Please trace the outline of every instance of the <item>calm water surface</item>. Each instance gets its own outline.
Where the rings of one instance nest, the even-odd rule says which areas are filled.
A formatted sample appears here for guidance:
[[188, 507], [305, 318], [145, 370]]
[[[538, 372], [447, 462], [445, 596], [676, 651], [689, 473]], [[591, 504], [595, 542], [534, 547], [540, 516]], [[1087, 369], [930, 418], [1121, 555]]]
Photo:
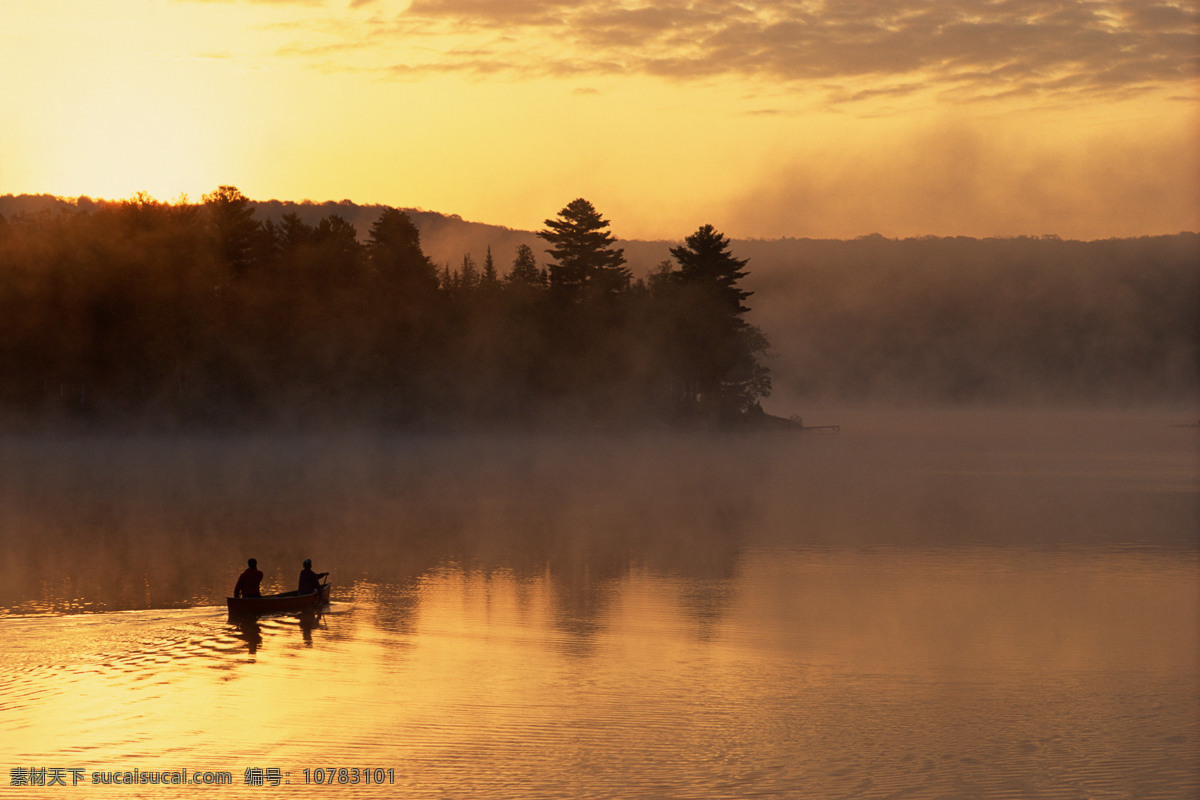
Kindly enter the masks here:
[[[1200, 572], [1197, 430], [1172, 427], [1187, 415], [1160, 413], [840, 413], [843, 432], [827, 436], [318, 437], [205, 440], [8, 440], [0, 456], [4, 590], [0, 591], [0, 752], [4, 793], [32, 797], [262, 796], [268, 789], [246, 785], [246, 769], [276, 770], [294, 797], [867, 798], [1194, 798], [1200, 796]], [[232, 624], [221, 606], [246, 555], [257, 556], [272, 587], [289, 588], [304, 556], [333, 573], [335, 602], [318, 617], [279, 616]], [[97, 786], [92, 773], [133, 771], [229, 772], [230, 786]], [[57, 771], [67, 786], [12, 787], [24, 769]]]

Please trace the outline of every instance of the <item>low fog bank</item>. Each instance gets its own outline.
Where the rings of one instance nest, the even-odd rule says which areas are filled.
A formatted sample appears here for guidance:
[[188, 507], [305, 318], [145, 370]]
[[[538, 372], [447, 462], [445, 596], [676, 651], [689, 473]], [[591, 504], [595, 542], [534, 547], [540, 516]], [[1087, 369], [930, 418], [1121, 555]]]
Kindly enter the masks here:
[[1184, 234], [1178, 236], [1086, 242], [1045, 239], [937, 239], [896, 241], [873, 237], [847, 242], [812, 241], [740, 243], [740, 253], [756, 266], [749, 278], [756, 323], [770, 333], [775, 354], [772, 366], [777, 400], [926, 403], [1122, 403], [1189, 402], [1200, 408], [1200, 235]]
[[297, 436], [6, 438], [0, 444], [0, 613], [220, 605], [249, 556], [257, 557], [271, 589], [290, 588], [306, 556], [342, 586], [408, 586], [431, 570], [447, 567], [553, 580], [564, 603], [601, 604], [612, 583], [639, 569], [689, 582], [722, 584], [738, 574], [746, 549], [1022, 548], [1048, 552], [1084, 548], [1180, 552], [1194, 559], [1200, 550], [1200, 472], [1196, 428], [1175, 427], [1181, 416], [1166, 412], [973, 410], [933, 413], [899, 410], [842, 409], [839, 434], [654, 434]]

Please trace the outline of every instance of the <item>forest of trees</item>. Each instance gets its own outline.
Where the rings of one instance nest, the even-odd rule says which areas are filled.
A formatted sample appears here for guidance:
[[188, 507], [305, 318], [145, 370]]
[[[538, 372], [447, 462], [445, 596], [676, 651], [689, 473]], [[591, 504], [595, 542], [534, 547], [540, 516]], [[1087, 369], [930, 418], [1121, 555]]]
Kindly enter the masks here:
[[763, 333], [745, 321], [744, 261], [733, 257], [726, 237], [703, 225], [647, 278], [635, 280], [603, 217], [584, 199], [572, 201], [537, 234], [548, 244], [545, 267], [527, 244], [510, 253], [488, 253], [480, 265], [467, 253], [459, 264], [435, 264], [422, 250], [419, 230], [406, 212], [384, 207], [363, 241], [354, 225], [335, 213], [310, 224], [294, 213], [263, 221], [251, 201], [234, 187], [222, 186], [198, 203], [162, 203], [142, 193], [124, 202], [94, 202], [0, 219], [0, 414], [8, 426], [62, 422], [124, 426], [387, 423], [470, 424], [600, 421], [717, 423], [742, 419], [770, 390]]

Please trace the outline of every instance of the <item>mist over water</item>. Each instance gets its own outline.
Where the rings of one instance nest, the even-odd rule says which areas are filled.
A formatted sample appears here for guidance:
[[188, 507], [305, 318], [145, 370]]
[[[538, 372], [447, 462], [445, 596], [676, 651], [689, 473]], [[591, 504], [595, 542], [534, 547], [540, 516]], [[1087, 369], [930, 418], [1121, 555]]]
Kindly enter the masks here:
[[[0, 723], [17, 735], [2, 749], [8, 766], [229, 769], [236, 780], [220, 796], [254, 795], [241, 779], [246, 766], [280, 766], [299, 784], [305, 766], [381, 766], [397, 770], [396, 788], [338, 785], [346, 796], [635, 797], [1197, 796], [1200, 778], [1200, 454], [1193, 410], [842, 410], [807, 411], [807, 424], [841, 424], [839, 434], [540, 433], [6, 438], [0, 451], [2, 669]], [[304, 557], [333, 576], [335, 601], [319, 620], [275, 616], [239, 626], [226, 620], [223, 601], [248, 556], [257, 557], [268, 589], [291, 589]], [[86, 787], [105, 796], [161, 796], [162, 790]]]
[[732, 572], [740, 548], [761, 543], [806, 547], [1126, 546], [1196, 548], [1196, 458], [1194, 429], [1173, 427], [1190, 412], [1175, 412], [1043, 411], [831, 411], [808, 417], [808, 423], [839, 422], [842, 434], [667, 433], [289, 435], [162, 437], [9, 438], [0, 454], [6, 559], [3, 608], [17, 610], [123, 609], [221, 603], [247, 556], [257, 556], [270, 584], [288, 585], [306, 554], [346, 581], [376, 577], [400, 580], [442, 563], [541, 571], [547, 563], [591, 560], [621, 568], [641, 562], [673, 571]]

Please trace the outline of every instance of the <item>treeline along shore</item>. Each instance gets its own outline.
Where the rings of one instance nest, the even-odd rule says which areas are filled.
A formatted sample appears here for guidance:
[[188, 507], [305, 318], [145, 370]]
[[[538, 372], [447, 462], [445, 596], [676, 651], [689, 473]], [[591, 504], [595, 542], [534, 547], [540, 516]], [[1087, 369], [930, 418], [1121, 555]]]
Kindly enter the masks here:
[[143, 194], [122, 202], [80, 202], [0, 221], [0, 412], [9, 425], [64, 422], [110, 426], [209, 426], [339, 424], [639, 423], [644, 421], [719, 424], [742, 420], [771, 389], [762, 359], [767, 339], [745, 320], [742, 262], [729, 253], [729, 241], [710, 226], [702, 226], [649, 276], [635, 279], [602, 216], [583, 198], [571, 202], [539, 232], [549, 262], [542, 264], [531, 246], [438, 266], [422, 251], [419, 230], [405, 211], [383, 207], [364, 238], [352, 223], [334, 213], [311, 223], [292, 212], [275, 221], [257, 217], [255, 205], [234, 187], [223, 186], [196, 203], [161, 203]]
[[221, 187], [198, 202], [163, 203], [143, 194], [119, 202], [0, 196], [0, 420], [8, 429], [60, 425], [150, 428], [338, 424], [462, 425], [600, 423], [713, 426], [753, 421], [774, 387], [778, 404], [855, 401], [1194, 401], [1200, 388], [1200, 236], [1193, 234], [1091, 242], [1038, 238], [976, 240], [963, 238], [731, 241], [706, 224], [676, 243], [616, 241], [602, 215], [584, 199], [572, 201], [537, 232], [515, 231], [425, 212], [368, 205], [253, 202], [234, 187]]

